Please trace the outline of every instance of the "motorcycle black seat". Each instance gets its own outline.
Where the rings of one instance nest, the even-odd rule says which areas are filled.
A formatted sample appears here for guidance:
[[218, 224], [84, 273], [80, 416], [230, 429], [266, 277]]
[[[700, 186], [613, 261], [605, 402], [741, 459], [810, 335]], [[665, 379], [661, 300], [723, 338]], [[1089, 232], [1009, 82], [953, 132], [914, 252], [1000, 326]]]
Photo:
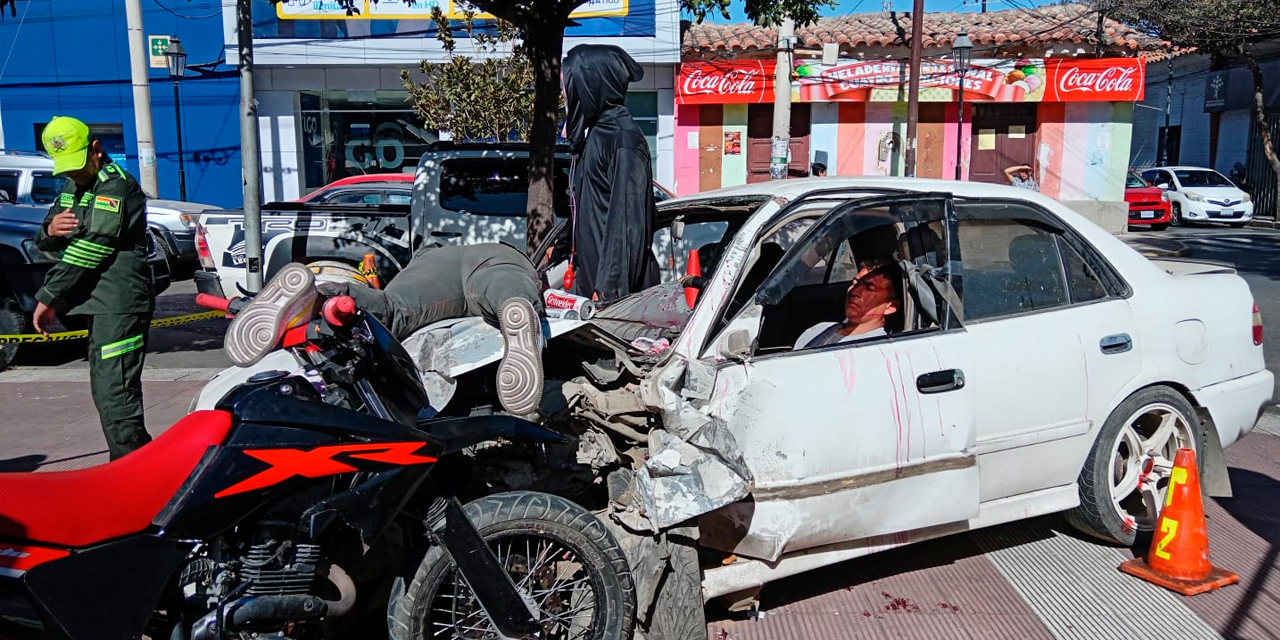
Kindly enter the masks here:
[[0, 473], [0, 536], [27, 540], [68, 547], [82, 547], [145, 530], [189, 477], [207, 450], [224, 442], [231, 428], [231, 415], [223, 411], [196, 411], [181, 419], [153, 441], [134, 452], [109, 463], [80, 470], [26, 473]]

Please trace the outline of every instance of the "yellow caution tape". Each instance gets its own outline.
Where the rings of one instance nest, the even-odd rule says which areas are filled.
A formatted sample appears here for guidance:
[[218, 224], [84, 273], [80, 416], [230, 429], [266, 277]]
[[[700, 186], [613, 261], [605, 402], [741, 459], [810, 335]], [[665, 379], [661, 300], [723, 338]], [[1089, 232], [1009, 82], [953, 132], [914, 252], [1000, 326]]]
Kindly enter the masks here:
[[[88, 330], [79, 330], [55, 333], [50, 333], [47, 337], [39, 334], [0, 334], [0, 344], [50, 342], [72, 340], [86, 338], [88, 334]], [[225, 312], [213, 310], [205, 312], [155, 319], [150, 322], [150, 328], [159, 328], [173, 326], [223, 317]]]

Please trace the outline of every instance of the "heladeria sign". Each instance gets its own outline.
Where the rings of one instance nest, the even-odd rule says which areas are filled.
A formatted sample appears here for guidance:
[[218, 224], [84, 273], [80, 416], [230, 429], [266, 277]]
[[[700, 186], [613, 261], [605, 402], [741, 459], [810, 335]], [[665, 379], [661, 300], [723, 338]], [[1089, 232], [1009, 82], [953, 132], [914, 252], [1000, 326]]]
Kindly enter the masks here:
[[[1017, 102], [1142, 101], [1145, 84], [1145, 63], [1141, 58], [1065, 59], [978, 59], [962, 77], [949, 60], [924, 60], [919, 71], [922, 102], [951, 102], [957, 99], [958, 88], [963, 80], [966, 102]], [[891, 102], [905, 101], [912, 74], [908, 64], [901, 61], [842, 60], [832, 66], [799, 61], [793, 73], [792, 100], [796, 102], [834, 102], [838, 101]], [[768, 60], [682, 63], [675, 97], [678, 104], [770, 103], [774, 100], [775, 62]]]

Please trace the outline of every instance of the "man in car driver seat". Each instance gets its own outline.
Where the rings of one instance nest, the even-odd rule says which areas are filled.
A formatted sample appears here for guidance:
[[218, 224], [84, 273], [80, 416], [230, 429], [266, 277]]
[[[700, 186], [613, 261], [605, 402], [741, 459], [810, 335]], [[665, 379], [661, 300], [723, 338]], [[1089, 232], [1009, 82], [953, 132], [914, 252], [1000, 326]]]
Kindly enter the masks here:
[[891, 261], [880, 259], [870, 259], [860, 265], [858, 274], [846, 292], [845, 312], [846, 318], [841, 322], [830, 322], [818, 323], [801, 334], [795, 345], [796, 350], [886, 335], [886, 322], [894, 323], [901, 308], [902, 274], [899, 266]]

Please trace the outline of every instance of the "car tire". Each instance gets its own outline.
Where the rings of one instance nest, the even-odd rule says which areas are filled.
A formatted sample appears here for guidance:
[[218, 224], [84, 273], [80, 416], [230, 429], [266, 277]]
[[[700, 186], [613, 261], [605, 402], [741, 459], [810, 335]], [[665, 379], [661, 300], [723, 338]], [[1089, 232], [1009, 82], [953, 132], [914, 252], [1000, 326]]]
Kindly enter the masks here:
[[1170, 225], [1166, 223], [1161, 223], [1159, 224], [1155, 224], [1151, 225], [1151, 230], [1157, 232], [1166, 230]]
[[[27, 333], [27, 319], [15, 300], [10, 296], [0, 297], [0, 335], [9, 334], [22, 334]], [[0, 345], [0, 372], [9, 367], [16, 357], [19, 350], [20, 345], [16, 343], [5, 343]]]
[[1184, 226], [1185, 223], [1182, 217], [1182, 209], [1180, 203], [1175, 202], [1171, 204], [1171, 224], [1174, 226]]
[[[1195, 410], [1185, 397], [1175, 390], [1164, 386], [1153, 386], [1138, 391], [1119, 404], [1104, 423], [1079, 475], [1079, 506], [1065, 513], [1067, 521], [1079, 531], [1104, 540], [1131, 547], [1139, 531], [1153, 531], [1167, 485], [1174, 454], [1182, 446], [1192, 446], [1199, 460], [1203, 448], [1197, 436], [1199, 419]], [[1154, 463], [1152, 470], [1144, 473], [1147, 459]], [[1123, 485], [1134, 485], [1127, 492]], [[1146, 454], [1135, 449], [1148, 449]]]
[[668, 570], [658, 588], [652, 607], [652, 612], [645, 636], [649, 638], [668, 640], [701, 640], [707, 637], [705, 610], [702, 588], [702, 574], [695, 540], [684, 534], [693, 532], [689, 529], [673, 529], [668, 535], [668, 547], [670, 551]]

